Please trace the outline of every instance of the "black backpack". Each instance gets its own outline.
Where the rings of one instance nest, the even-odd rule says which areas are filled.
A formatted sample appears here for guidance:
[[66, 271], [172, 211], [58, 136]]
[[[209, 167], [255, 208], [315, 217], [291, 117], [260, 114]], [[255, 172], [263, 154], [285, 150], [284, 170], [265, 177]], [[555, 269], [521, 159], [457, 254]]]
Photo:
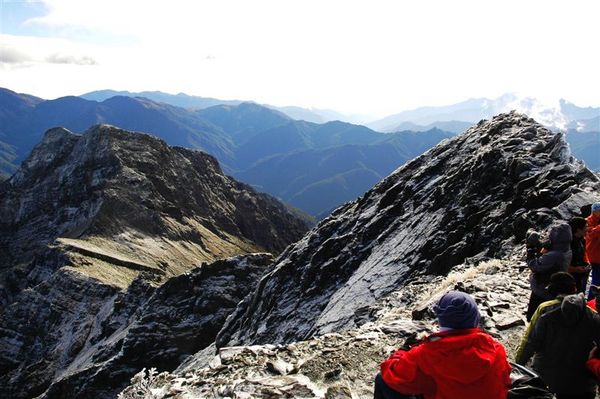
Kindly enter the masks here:
[[548, 389], [545, 384], [537, 374], [527, 368], [517, 364], [511, 363], [512, 368], [511, 375], [511, 386], [508, 395], [508, 399], [554, 399], [555, 397]]

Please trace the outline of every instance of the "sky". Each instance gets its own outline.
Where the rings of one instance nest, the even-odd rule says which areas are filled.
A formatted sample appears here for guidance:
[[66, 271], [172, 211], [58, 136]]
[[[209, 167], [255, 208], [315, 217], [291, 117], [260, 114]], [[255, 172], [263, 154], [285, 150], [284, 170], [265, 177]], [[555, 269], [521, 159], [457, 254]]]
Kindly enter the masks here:
[[174, 94], [181, 92], [196, 96], [254, 101], [278, 106], [294, 105], [309, 108], [330, 109], [349, 114], [383, 116], [422, 106], [451, 104], [471, 98], [495, 98], [505, 93], [534, 97], [549, 102], [564, 98], [580, 106], [600, 106], [600, 0], [545, 1], [529, 0], [422, 0], [418, 1], [384, 0], [357, 1], [353, 0], [196, 0], [143, 1], [133, 0], [0, 0], [0, 87], [49, 99], [104, 89], [136, 91], [157, 90]]

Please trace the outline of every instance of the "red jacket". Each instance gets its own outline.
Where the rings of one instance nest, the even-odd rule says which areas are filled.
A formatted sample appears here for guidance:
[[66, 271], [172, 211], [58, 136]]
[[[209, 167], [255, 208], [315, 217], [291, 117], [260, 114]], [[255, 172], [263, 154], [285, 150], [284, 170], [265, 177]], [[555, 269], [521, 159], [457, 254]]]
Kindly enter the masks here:
[[505, 399], [511, 382], [510, 377], [511, 368], [507, 360], [505, 350], [501, 344], [478, 328], [433, 334], [422, 343], [412, 348], [408, 351], [398, 350], [388, 359], [381, 364], [381, 374], [384, 381], [389, 387], [403, 394], [422, 394], [427, 399]]
[[600, 264], [600, 215], [596, 214], [597, 215], [592, 214], [586, 219], [588, 228], [587, 233], [585, 238], [586, 242], [586, 256], [589, 263]]
[[586, 365], [587, 367], [597, 379], [600, 379], [600, 359], [596, 358], [592, 358], [592, 359], [587, 360]]

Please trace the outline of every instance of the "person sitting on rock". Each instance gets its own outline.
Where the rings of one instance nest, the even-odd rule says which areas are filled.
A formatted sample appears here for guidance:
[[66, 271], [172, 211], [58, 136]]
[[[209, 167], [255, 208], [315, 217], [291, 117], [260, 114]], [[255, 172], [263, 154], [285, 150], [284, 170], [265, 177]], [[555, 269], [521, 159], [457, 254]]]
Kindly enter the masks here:
[[576, 281], [572, 275], [566, 272], [557, 272], [552, 275], [547, 290], [555, 299], [544, 302], [540, 304], [532, 317], [529, 325], [523, 337], [515, 357], [515, 362], [524, 366], [529, 358], [530, 359], [534, 352], [532, 344], [530, 340], [531, 334], [535, 327], [536, 323], [540, 316], [548, 311], [560, 306], [562, 300], [565, 296], [575, 294], [577, 289], [576, 285]]
[[541, 315], [537, 321], [529, 339], [532, 351], [527, 353], [518, 361], [523, 364], [527, 362], [529, 356], [533, 353], [533, 368], [556, 396], [557, 399], [595, 399], [596, 381], [586, 370], [586, 364], [590, 350], [594, 346], [594, 342], [600, 340], [600, 316], [587, 306], [583, 294], [565, 296], [560, 305]]
[[[591, 284], [596, 286], [600, 286], [600, 202], [597, 202], [591, 205], [591, 214], [587, 219], [587, 230], [585, 238], [585, 249], [587, 260], [591, 265], [592, 272], [591, 270], [592, 279]], [[588, 300], [593, 298], [591, 291], [588, 294]]]
[[442, 296], [434, 308], [440, 327], [440, 331], [431, 335], [409, 350], [398, 350], [381, 364], [381, 370], [375, 380], [374, 399], [406, 399], [421, 395], [426, 399], [506, 399], [511, 380], [510, 375], [511, 368], [507, 360], [504, 346], [478, 328], [480, 315], [477, 305], [470, 295], [457, 291], [450, 291]]
[[568, 271], [575, 279], [577, 287], [577, 292], [585, 293], [588, 278], [591, 268], [587, 261], [585, 250], [585, 238], [587, 230], [587, 220], [581, 217], [573, 217], [569, 222], [572, 232], [572, 239], [571, 243], [572, 259]]
[[572, 253], [570, 248], [572, 239], [571, 228], [568, 224], [561, 224], [551, 228], [549, 235], [551, 249], [539, 244], [539, 240], [531, 240], [532, 234], [527, 239], [527, 264], [530, 270], [530, 285], [532, 290], [526, 314], [527, 321], [530, 321], [538, 306], [543, 302], [553, 299], [551, 294], [546, 289], [550, 281], [550, 277], [553, 273], [561, 271], [566, 272], [571, 262]]

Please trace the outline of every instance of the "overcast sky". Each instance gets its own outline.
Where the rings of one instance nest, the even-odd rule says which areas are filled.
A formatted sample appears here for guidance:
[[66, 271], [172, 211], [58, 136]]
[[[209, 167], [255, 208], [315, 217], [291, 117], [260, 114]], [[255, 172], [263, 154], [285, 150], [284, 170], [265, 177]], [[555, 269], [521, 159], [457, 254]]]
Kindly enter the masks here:
[[293, 105], [381, 116], [424, 105], [445, 105], [476, 97], [494, 98], [508, 92], [550, 101], [565, 98], [581, 106], [600, 106], [600, 0], [541, 1], [529, 0], [475, 1], [451, 0], [430, 1], [274, 0], [163, 1], [111, 0], [0, 0], [0, 86], [49, 99], [101, 89], [138, 91], [153, 90], [227, 99], [251, 100], [280, 106]]

